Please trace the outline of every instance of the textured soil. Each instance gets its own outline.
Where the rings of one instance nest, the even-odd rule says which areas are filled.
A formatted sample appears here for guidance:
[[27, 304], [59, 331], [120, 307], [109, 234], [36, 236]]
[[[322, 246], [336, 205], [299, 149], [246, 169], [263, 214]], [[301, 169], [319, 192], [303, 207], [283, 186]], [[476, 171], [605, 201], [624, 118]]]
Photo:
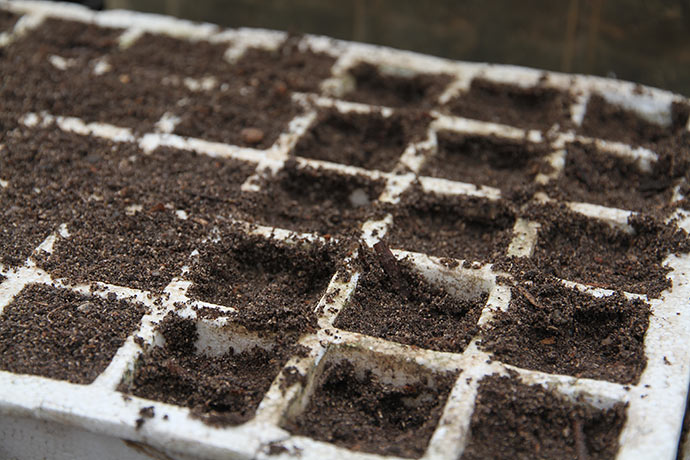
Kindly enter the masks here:
[[344, 174], [307, 167], [298, 167], [297, 162], [289, 161], [277, 175], [265, 178], [261, 185], [261, 191], [246, 194], [246, 201], [242, 204], [243, 218], [265, 225], [280, 227], [301, 232], [313, 232], [325, 235], [337, 235], [358, 233], [362, 223], [373, 216], [375, 212], [372, 202], [377, 199], [383, 190], [384, 184], [381, 180], [375, 181], [365, 176]]
[[[176, 102], [186, 93], [180, 89], [162, 85], [159, 78], [153, 78], [145, 69], [135, 68], [132, 72], [114, 67], [109, 71], [100, 75], [94, 74], [98, 61], [117, 53], [117, 39], [122, 33], [122, 29], [108, 29], [77, 22], [49, 18], [44, 24], [30, 34], [12, 43], [0, 56], [0, 75], [4, 83], [0, 90], [0, 99], [5, 105], [5, 117], [15, 119], [28, 112], [46, 111], [56, 115], [77, 116], [88, 122], [102, 122], [132, 128], [137, 131], [149, 131], [165, 112], [174, 107]], [[67, 66], [63, 71], [50, 63], [51, 56], [57, 56], [67, 60]]]
[[420, 174], [475, 184], [496, 187], [504, 191], [523, 187], [531, 183], [539, 172], [547, 172], [551, 167], [540, 161], [542, 156], [548, 153], [546, 146], [529, 142], [504, 139], [493, 136], [488, 137], [443, 131], [438, 133], [438, 151], [425, 162]]
[[494, 259], [505, 253], [512, 237], [512, 229], [515, 218], [511, 211], [501, 204], [478, 198], [444, 196], [423, 192], [420, 187], [413, 187], [404, 194], [399, 205], [391, 208], [393, 215], [393, 224], [385, 236], [385, 241], [393, 248], [426, 253], [434, 256], [483, 261]]
[[232, 349], [223, 355], [211, 356], [197, 354], [195, 346], [198, 336], [194, 320], [181, 318], [170, 312], [158, 325], [157, 330], [165, 338], [165, 346], [149, 346], [140, 358], [131, 381], [122, 381], [117, 390], [136, 396], [190, 408], [191, 414], [207, 423], [220, 426], [237, 425], [251, 419], [272, 382], [291, 354], [291, 347], [276, 345], [275, 349], [267, 350], [256, 346], [236, 354]]
[[14, 373], [37, 375], [82, 384], [89, 384], [104, 370], [127, 337], [137, 328], [145, 310], [143, 305], [115, 299], [107, 300], [97, 297], [90, 297], [73, 292], [44, 285], [30, 284], [23, 289], [3, 311], [0, 323], [0, 369]]
[[661, 265], [667, 254], [690, 251], [690, 243], [686, 233], [673, 225], [666, 225], [649, 216], [630, 217], [629, 223], [634, 230], [634, 235], [610, 226], [604, 222], [569, 211], [564, 207], [549, 207], [537, 209], [534, 216], [541, 224], [538, 234], [538, 240], [533, 257], [534, 265], [546, 274], [552, 274], [561, 278], [616, 290], [645, 294], [657, 298], [663, 290], [670, 287], [671, 283], [666, 276], [670, 269]]
[[563, 286], [555, 281], [545, 281], [539, 284], [525, 283], [512, 288], [511, 302], [507, 312], [498, 312], [483, 336], [481, 343], [483, 348], [492, 353], [495, 359], [523, 368], [558, 374], [612, 381], [623, 384], [636, 384], [646, 365], [644, 349], [644, 337], [649, 324], [650, 309], [648, 305], [638, 300], [629, 301], [618, 293], [602, 298], [597, 298]]
[[307, 244], [298, 240], [292, 244], [281, 243], [258, 236], [247, 236], [237, 232], [230, 231], [221, 235], [217, 243], [204, 245], [198, 263], [191, 271], [188, 278], [194, 282], [189, 291], [190, 297], [213, 303], [236, 308], [239, 312], [233, 319], [253, 331], [313, 331], [316, 327], [316, 315], [314, 311], [327, 286], [337, 269], [338, 251], [334, 245]]
[[654, 162], [652, 172], [642, 172], [636, 162], [599, 151], [593, 144], [572, 143], [566, 146], [567, 153], [565, 169], [557, 181], [549, 185], [549, 192], [552, 196], [570, 201], [589, 202], [615, 208], [652, 213], [663, 208], [670, 202], [673, 191], [674, 182], [668, 170], [668, 166], [664, 161]]
[[[281, 133], [286, 131], [289, 121], [301, 112], [300, 108], [294, 103], [286, 89], [278, 83], [245, 77], [248, 80], [233, 79], [224, 84], [225, 88], [209, 92], [195, 92], [175, 111], [181, 120], [175, 128], [174, 133], [184, 136], [254, 148], [266, 149], [272, 145]], [[248, 135], [248, 130], [254, 131], [257, 135]]]
[[263, 81], [272, 81], [284, 86], [291, 91], [318, 93], [320, 83], [331, 76], [331, 67], [335, 62], [335, 58], [325, 53], [317, 53], [307, 49], [301, 49], [300, 44], [301, 36], [297, 35], [288, 37], [285, 42], [275, 50], [269, 50], [253, 48], [248, 49], [236, 63], [236, 67], [241, 75], [250, 75]]
[[436, 106], [436, 102], [438, 98], [452, 79], [450, 75], [436, 74], [417, 74], [412, 77], [384, 74], [376, 66], [362, 62], [348, 72], [353, 77], [355, 86], [353, 90], [345, 94], [344, 98], [352, 101], [375, 105], [391, 107], [404, 107], [424, 109], [430, 109]]
[[227, 74], [231, 69], [232, 65], [223, 58], [229, 43], [212, 43], [202, 40], [191, 41], [187, 39], [149, 33], [145, 33], [125, 49], [113, 54], [108, 60], [118, 71], [130, 74], [139, 71], [153, 79], [162, 80], [165, 76], [169, 79], [173, 76], [182, 78], [186, 77], [197, 78]]
[[570, 112], [571, 96], [563, 91], [541, 85], [527, 88], [509, 84], [501, 84], [482, 79], [473, 79], [469, 91], [460, 95], [448, 103], [448, 108], [454, 115], [515, 126], [525, 129], [539, 129], [546, 132], [555, 124], [559, 124], [561, 129], [568, 127], [570, 123]]
[[[294, 434], [307, 436], [354, 450], [384, 455], [392, 455], [409, 458], [417, 458], [422, 456], [437, 424], [454, 380], [454, 375], [434, 375], [421, 368], [413, 377], [416, 381], [401, 387], [397, 387], [382, 381], [370, 370], [366, 370], [363, 375], [357, 372], [353, 364], [347, 361], [339, 363], [327, 363], [306, 409], [294, 420], [288, 420], [283, 427]], [[433, 378], [436, 382], [434, 386], [423, 383]]]
[[64, 277], [75, 282], [92, 282], [97, 281], [118, 285], [153, 290], [162, 290], [176, 276], [180, 275], [182, 266], [189, 262], [191, 254], [205, 233], [203, 225], [176, 217], [175, 213], [162, 207], [155, 207], [131, 215], [117, 205], [107, 205], [101, 202], [83, 204], [67, 227], [71, 237], [57, 240], [52, 254], [44, 256], [40, 265], [55, 277]]
[[452, 295], [442, 287], [431, 284], [407, 263], [398, 261], [398, 273], [390, 274], [377, 252], [361, 247], [356, 267], [361, 273], [355, 293], [337, 317], [334, 326], [340, 328], [401, 343], [439, 351], [462, 352], [478, 330], [477, 322], [488, 297], [485, 293], [469, 299], [460, 299]]
[[408, 144], [413, 141], [420, 141], [426, 134], [430, 117], [423, 112], [399, 110], [389, 117], [384, 117], [380, 113], [364, 114], [352, 112], [344, 114], [332, 109], [321, 112], [315, 124], [298, 143], [294, 151], [294, 155], [320, 160], [330, 161], [363, 168], [392, 171]]
[[590, 97], [581, 128], [582, 133], [589, 136], [636, 145], [644, 145], [648, 146], [664, 140], [673, 134], [673, 132], [684, 128], [688, 118], [687, 106], [679, 105], [673, 105], [672, 123], [671, 127], [663, 127], [646, 120], [635, 112], [610, 103], [600, 95], [595, 94]]
[[618, 438], [626, 418], [624, 405], [618, 404], [607, 410], [598, 409], [584, 403], [574, 403], [537, 385], [525, 385], [514, 379], [492, 375], [482, 379], [470, 425], [470, 440], [461, 458], [465, 460], [490, 458], [495, 459], [613, 459], [618, 449]]

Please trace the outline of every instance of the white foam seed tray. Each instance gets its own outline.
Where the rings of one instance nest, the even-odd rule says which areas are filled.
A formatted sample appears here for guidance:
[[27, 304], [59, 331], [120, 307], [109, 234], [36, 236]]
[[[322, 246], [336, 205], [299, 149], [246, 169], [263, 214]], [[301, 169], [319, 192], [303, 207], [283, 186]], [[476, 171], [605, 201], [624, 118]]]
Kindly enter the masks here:
[[[461, 370], [423, 459], [456, 459], [468, 441], [469, 423], [480, 378], [488, 374], [515, 371], [524, 383], [539, 383], [570, 398], [581, 398], [602, 409], [620, 402], [628, 404], [626, 421], [620, 437], [617, 459], [675, 459], [690, 374], [690, 315], [685, 314], [690, 292], [690, 257], [671, 255], [666, 259], [674, 287], [655, 300], [629, 293], [650, 303], [652, 313], [644, 344], [648, 363], [636, 386], [530, 371], [489, 360], [474, 339], [463, 353], [445, 353], [418, 349], [338, 329], [332, 325], [339, 310], [357, 285], [357, 273], [345, 284], [333, 278], [326, 293], [338, 293], [319, 318], [319, 331], [300, 340], [310, 351], [307, 358], [292, 358], [289, 363], [308, 375], [306, 386], [296, 382], [283, 393], [277, 377], [251, 421], [237, 427], [215, 428], [189, 417], [188, 409], [134, 397], [127, 400], [115, 388], [142, 351], [133, 339], [136, 334], [151, 344], [160, 340], [153, 326], [186, 297], [190, 283], [184, 270], [168, 285], [163, 296], [127, 287], [102, 284], [103, 291], [92, 292], [90, 287], [53, 279], [29, 258], [22, 267], [0, 267], [0, 273], [8, 278], [0, 285], [0, 312], [27, 283], [55, 284], [88, 295], [134, 298], [151, 308], [138, 329], [125, 342], [105, 371], [91, 385], [79, 385], [40, 377], [0, 371], [0, 453], [8, 458], [103, 459], [267, 458], [270, 445], [277, 442], [288, 449], [276, 457], [364, 459], [381, 456], [356, 452], [304, 437], [294, 436], [279, 427], [284, 415], [298, 413], [308, 401], [315, 377], [327, 360], [347, 357], [390, 380], [389, 368], [403, 369], [398, 378], [414, 363], [435, 370]], [[447, 73], [455, 77], [440, 97], [441, 103], [467, 89], [475, 76], [530, 87], [545, 75], [548, 85], [572, 91], [577, 96], [571, 110], [573, 123], [581, 124], [589, 95], [596, 93], [659, 124], [670, 124], [670, 103], [685, 100], [674, 94], [621, 81], [537, 71], [519, 67], [457, 62], [385, 48], [306, 35], [300, 45], [338, 57], [330, 78], [322, 84], [322, 96], [298, 93], [293, 97], [308, 110], [293, 121], [272, 147], [264, 151], [172, 135], [176, 119], [166, 114], [158, 123], [156, 132], [135, 136], [129, 129], [46, 113], [26, 113], [21, 120], [27, 126], [52, 126], [65, 131], [127, 143], [136, 143], [146, 152], [163, 145], [213, 156], [236, 158], [254, 163], [258, 170], [280, 169], [293, 145], [315, 120], [317, 107], [333, 106], [342, 111], [372, 112], [371, 106], [337, 100], [349, 85], [348, 69], [360, 62], [373, 62], [385, 71]], [[0, 34], [0, 46], [5, 46], [21, 35], [31, 33], [47, 15], [125, 28], [120, 43], [127, 47], [145, 31], [228, 44], [226, 59], [235, 60], [251, 47], [275, 48], [286, 38], [284, 33], [252, 29], [223, 30], [211, 24], [198, 24], [167, 17], [114, 10], [97, 13], [69, 4], [0, 1], [0, 6], [23, 15], [11, 31]], [[508, 308], [511, 288], [498, 282], [490, 264], [451, 269], [426, 255], [394, 251], [397, 257], [410, 256], [421, 272], [431, 280], [440, 280], [458, 296], [490, 295], [479, 322], [485, 324], [495, 312]], [[438, 129], [542, 142], [545, 133], [435, 113], [426, 140], [408, 146], [399, 161], [413, 171], [419, 171], [426, 156], [433, 155]], [[564, 167], [564, 144], [576, 139], [597, 144], [601, 151], [637, 159], [641, 169], [648, 169], [657, 157], [652, 150], [559, 132], [556, 126], [551, 133], [552, 154], [546, 157], [555, 169], [549, 176], [539, 175], [536, 180], [544, 183], [555, 178]], [[221, 319], [213, 321], [198, 319], [199, 349], [211, 354], [256, 343], [257, 338], [235, 331]], [[416, 176], [412, 174], [399, 175], [299, 158], [303, 164], [384, 179], [387, 185], [379, 200], [395, 202]], [[426, 190], [444, 194], [501, 198], [500, 190], [422, 176], [421, 183]], [[530, 256], [537, 236], [537, 224], [518, 218], [508, 253], [519, 256]], [[630, 212], [586, 203], [571, 203], [576, 212], [626, 228]], [[363, 224], [363, 239], [372, 246], [386, 230], [391, 218]], [[69, 237], [69, 229], [62, 226], [35, 250], [50, 252], [56, 239]], [[261, 227], [253, 230], [270, 238], [290, 240], [291, 232]], [[205, 91], [214, 88], [214, 80], [184, 81], [191, 90]], [[140, 408], [154, 406], [156, 415], [137, 430]], [[582, 285], [576, 287], [599, 297], [609, 291]], [[679, 213], [681, 227], [690, 230], [690, 218]], [[255, 189], [258, 183], [251, 176], [242, 188]], [[195, 310], [188, 307], [179, 314], [195, 319]], [[65, 64], [58, 55], [52, 61], [57, 70]], [[690, 447], [684, 446], [684, 459], [690, 458]]]

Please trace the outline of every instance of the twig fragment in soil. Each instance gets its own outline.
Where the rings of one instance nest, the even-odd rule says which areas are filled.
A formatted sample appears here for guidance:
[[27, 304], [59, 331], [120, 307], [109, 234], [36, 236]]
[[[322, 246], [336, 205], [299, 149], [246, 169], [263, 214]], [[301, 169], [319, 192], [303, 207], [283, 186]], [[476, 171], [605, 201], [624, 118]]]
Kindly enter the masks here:
[[410, 291], [406, 282], [401, 273], [398, 261], [384, 242], [380, 241], [373, 245], [373, 247], [380, 262], [384, 270], [390, 279], [395, 288], [405, 296], [409, 296]]
[[540, 309], [544, 309], [545, 308], [542, 304], [538, 302], [534, 296], [522, 286], [516, 285], [515, 287], [519, 293], [535, 307]]

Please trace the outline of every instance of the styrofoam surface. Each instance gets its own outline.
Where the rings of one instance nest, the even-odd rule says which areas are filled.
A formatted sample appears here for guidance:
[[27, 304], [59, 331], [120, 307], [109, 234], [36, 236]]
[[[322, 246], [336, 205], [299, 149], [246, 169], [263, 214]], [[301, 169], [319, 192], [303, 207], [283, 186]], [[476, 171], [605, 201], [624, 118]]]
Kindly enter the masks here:
[[[101, 291], [52, 279], [29, 258], [22, 267], [0, 267], [7, 279], [0, 285], [0, 312], [28, 282], [54, 284], [89, 295], [135, 298], [150, 308], [139, 329], [127, 339], [105, 371], [91, 385], [78, 385], [40, 377], [0, 372], [0, 455], [6, 458], [188, 459], [267, 458], [270, 444], [279, 442], [288, 449], [277, 458], [382, 458], [376, 455], [355, 452], [300, 436], [293, 436], [278, 426], [285, 415], [298, 412], [308, 399], [316, 375], [326, 360], [346, 355], [374, 369], [381, 360], [418, 364], [434, 370], [461, 370], [423, 459], [456, 459], [465, 447], [479, 379], [489, 373], [515, 371], [525, 383], [539, 383], [572, 398], [582, 398], [598, 407], [610, 407], [619, 402], [628, 404], [626, 421], [620, 439], [619, 460], [647, 458], [675, 459], [690, 374], [690, 318], [684, 306], [690, 295], [690, 256], [669, 256], [666, 261], [672, 269], [673, 288], [657, 299], [628, 294], [646, 300], [653, 310], [644, 344], [648, 362], [638, 384], [630, 385], [531, 371], [489, 360], [489, 355], [478, 348], [476, 337], [463, 353], [447, 353], [418, 349], [334, 328], [333, 321], [358, 282], [357, 272], [345, 284], [334, 277], [327, 291], [336, 301], [321, 313], [318, 333], [303, 337], [301, 343], [310, 349], [309, 356], [288, 361], [310, 377], [304, 389], [298, 382], [282, 393], [276, 378], [252, 420], [238, 427], [216, 428], [189, 417], [188, 409], [134, 397], [126, 399], [114, 389], [142, 351], [132, 338], [137, 334], [150, 344], [160, 341], [153, 326], [180, 301], [187, 301], [186, 269], [159, 295], [127, 287], [103, 284]], [[671, 102], [684, 99], [671, 93], [620, 81], [539, 71], [520, 67], [458, 62], [385, 48], [306, 35], [300, 45], [338, 57], [330, 78], [322, 84], [323, 95], [295, 94], [293, 99], [308, 109], [293, 121], [272, 147], [265, 151], [173, 135], [176, 117], [165, 113], [154, 132], [136, 136], [129, 129], [46, 113], [25, 113], [21, 121], [27, 126], [54, 126], [61, 130], [138, 145], [146, 152], [162, 145], [212, 156], [235, 158], [255, 163], [258, 171], [280, 169], [294, 145], [315, 120], [317, 107], [333, 107], [341, 111], [370, 112], [371, 106], [337, 100], [348, 85], [347, 69], [364, 60], [392, 72], [442, 72], [455, 76], [440, 98], [442, 102], [467, 89], [475, 76], [530, 87], [545, 75], [549, 85], [573, 91], [576, 96], [571, 112], [574, 123], [581, 124], [589, 94], [597, 93], [655, 122], [669, 124]], [[198, 24], [161, 16], [120, 11], [90, 12], [76, 5], [0, 0], [0, 6], [25, 14], [12, 31], [0, 35], [0, 47], [38, 26], [46, 15], [126, 28], [119, 43], [127, 47], [144, 32], [169, 34], [190, 39], [229, 44], [225, 57], [233, 62], [251, 47], [276, 48], [285, 37], [284, 33], [252, 29], [222, 30], [211, 24]], [[490, 294], [478, 324], [486, 324], [495, 312], [509, 308], [510, 287], [500, 283], [490, 264], [451, 268], [426, 255], [394, 251], [397, 257], [409, 256], [421, 273], [458, 296]], [[545, 133], [434, 112], [427, 138], [408, 146], [399, 162], [415, 173], [436, 149], [436, 132], [440, 129], [541, 142]], [[601, 151], [636, 159], [644, 171], [657, 159], [655, 151], [576, 135], [571, 132], [551, 132], [549, 161], [556, 171], [535, 180], [548, 183], [564, 166], [564, 144], [574, 140], [596, 143]], [[224, 320], [198, 320], [199, 349], [212, 354], [261, 342], [253, 335], [238, 330], [228, 336]], [[416, 177], [414, 173], [394, 174], [300, 158], [299, 163], [385, 180], [387, 185], [379, 200], [395, 203]], [[443, 194], [500, 198], [501, 190], [422, 176], [420, 182], [425, 190]], [[528, 257], [536, 244], [538, 224], [518, 218], [508, 253]], [[584, 203], [570, 203], [572, 210], [626, 229], [631, 212]], [[372, 246], [393, 222], [390, 215], [381, 221], [364, 223], [363, 239]], [[250, 231], [290, 242], [294, 232], [259, 227]], [[49, 252], [57, 238], [69, 238], [68, 228], [58, 228], [38, 249]], [[154, 406], [156, 415], [137, 429], [140, 408]], [[214, 88], [213, 80], [184, 82], [190, 89], [202, 91]], [[594, 295], [605, 295], [610, 291], [563, 281]], [[260, 186], [251, 176], [242, 188], [250, 191]], [[189, 306], [179, 314], [195, 319], [197, 313]], [[681, 214], [681, 225], [690, 231], [690, 217]], [[382, 116], [389, 116], [392, 109], [382, 108]], [[233, 309], [196, 302], [212, 308]]]

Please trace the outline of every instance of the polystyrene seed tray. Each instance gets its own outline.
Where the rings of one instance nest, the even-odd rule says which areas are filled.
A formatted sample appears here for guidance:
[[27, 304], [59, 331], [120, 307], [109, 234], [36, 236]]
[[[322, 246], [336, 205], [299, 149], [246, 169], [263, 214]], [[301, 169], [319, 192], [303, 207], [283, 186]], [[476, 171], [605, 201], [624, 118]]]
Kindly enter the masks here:
[[[253, 29], [227, 30], [166, 17], [117, 10], [95, 13], [77, 6], [25, 1], [2, 1], [0, 9], [17, 15], [0, 34], [0, 46], [8, 51], [39, 33], [50, 18], [93, 24], [116, 36], [114, 45], [106, 40], [87, 61], [80, 60], [79, 47], [94, 51], [89, 43], [35, 54], [55, 73], [85, 70], [95, 82], [115, 75], [114, 85], [138, 85], [145, 79], [168, 90], [171, 101], [149, 126], [74, 115], [66, 105], [23, 105], [10, 105], [6, 136], [0, 139], [0, 187], [10, 196], [26, 184], [11, 153], [19, 139], [65, 139], [86, 144], [84, 174], [99, 174], [96, 155], [117, 157], [117, 167], [146, 170], [154, 182], [158, 169], [189, 182], [146, 191], [163, 197], [151, 207], [134, 183], [120, 214], [100, 219], [105, 231], [73, 217], [70, 208], [84, 202], [98, 208], [109, 203], [107, 171], [88, 193], [50, 205], [65, 213], [43, 216], [24, 230], [40, 241], [17, 263], [21, 248], [0, 258], [0, 369], [0, 458], [224, 459], [229, 458], [394, 458], [457, 459], [473, 441], [473, 415], [487, 375], [509, 376], [514, 385], [538, 385], [559, 398], [592, 411], [614, 409], [623, 414], [612, 455], [617, 459], [676, 458], [690, 377], [689, 256], [681, 251], [661, 255], [672, 284], [654, 290], [622, 275], [612, 284], [595, 274], [541, 263], [549, 234], [533, 207], [629, 236], [640, 230], [634, 218], [652, 213], [646, 206], [616, 207], [590, 195], [559, 192], [559, 180], [571, 174], [568, 158], [576, 148], [593, 150], [607, 162], [625, 161], [624, 177], [650, 173], [672, 150], [676, 159], [688, 154], [688, 101], [678, 95], [625, 82], [506, 66], [457, 62], [402, 51], [311, 36], [298, 38], [297, 50], [331, 56], [330, 72], [315, 88], [277, 86], [296, 110], [272, 141], [267, 130], [243, 132], [236, 144], [206, 130], [213, 121], [202, 120], [199, 136], [180, 129], [204, 115], [204, 97], [226, 91], [223, 75], [181, 68], [157, 73], [118, 69], [114, 54], [151, 37], [172, 36], [194, 47], [223, 46], [219, 63], [236, 64], [252, 51], [279, 49], [287, 34]], [[208, 249], [230, 242], [225, 225], [262, 247], [332, 248], [338, 259], [307, 306], [316, 321], [296, 338], [301, 351], [276, 358], [268, 386], [252, 390], [252, 408], [240, 422], [213, 423], [210, 415], [184, 405], [135, 395], [136, 381], [150, 364], [193, 385], [194, 379], [170, 357], [156, 363], [157, 352], [177, 345], [157, 325], [172, 317], [195, 328], [189, 339], [196, 354], [210, 360], [251, 350], [279, 353], [281, 328], [253, 330], [247, 321], [253, 300], [222, 301], [200, 293], [220, 262]], [[496, 320], [520, 303], [533, 310], [554, 308], [510, 267], [509, 261], [522, 260], [535, 273], [546, 273], [585, 303], [623, 293], [619, 304], [650, 311], [639, 345], [628, 364], [638, 372], [591, 366], [586, 361], [600, 359], [601, 350], [564, 370], [550, 370], [549, 363], [503, 357], [483, 343]], [[347, 310], [366, 301], [367, 277], [360, 259], [367, 253], [377, 254], [396, 291], [414, 289], [394, 280], [403, 266], [454, 302], [478, 304], [465, 344], [459, 336], [424, 339], [392, 328], [388, 312], [363, 325], [352, 319]], [[347, 437], [351, 434], [309, 435], [313, 403], [331, 393], [335, 407], [351, 407], [347, 385], [332, 393], [327, 384], [344, 362], [352, 366], [344, 381], [368, 382], [407, 410], [406, 417], [426, 416], [423, 428], [400, 428], [392, 447]], [[411, 107], [423, 107], [423, 132], [407, 137], [387, 167], [369, 167], [338, 152], [337, 142], [324, 159], [299, 145], [323, 122], [323, 112], [336, 117], [380, 117], [383, 125]], [[347, 219], [290, 227], [302, 214], [274, 224], [276, 213], [230, 207], [231, 213], [215, 221], [211, 211], [266, 191], [290, 193], [291, 170], [308, 171], [321, 194], [335, 194], [323, 209], [347, 203]], [[565, 118], [546, 124], [521, 117], [475, 115], [452, 109], [455, 99], [472, 92], [478, 82], [513, 85], [514, 91], [560, 91]], [[628, 136], [601, 137], [586, 129], [588, 104], [595, 99], [634, 119], [620, 122], [632, 131], [644, 125], [675, 131], [669, 145]], [[59, 322], [62, 341], [70, 344], [94, 309], [111, 312], [101, 320], [107, 327], [79, 331], [85, 338], [60, 357], [25, 343], [21, 352], [15, 334], [27, 334], [39, 343]], [[664, 221], [690, 231], [690, 217], [679, 207], [686, 180], [679, 175], [654, 206], [673, 206]], [[574, 458], [599, 458], [585, 422], [574, 421], [562, 434]], [[213, 159], [212, 168], [247, 172], [232, 186], [227, 197], [194, 173]], [[355, 96], [361, 64], [371, 64], [389, 82], [367, 96]], [[453, 167], [455, 150], [469, 140], [490, 145], [485, 153]], [[218, 208], [177, 207], [177, 187]], [[629, 263], [651, 261], [633, 239], [625, 253]], [[56, 187], [43, 182], [30, 185], [27, 194], [52, 197]], [[409, 88], [404, 82], [418, 76], [446, 76], [431, 85]], [[492, 164], [492, 154], [520, 147], [511, 164]], [[228, 279], [216, 295], [221, 300], [247, 287]], [[549, 348], [562, 332], [546, 329], [535, 346]], [[634, 326], [615, 316], [609, 342]], [[138, 230], [137, 218], [151, 215], [172, 217]], [[11, 352], [35, 371], [12, 371]], [[341, 197], [339, 186], [324, 186], [321, 178], [354, 185]], [[120, 220], [130, 222], [121, 234], [107, 226]], [[33, 308], [28, 327], [14, 317]], [[77, 252], [80, 247], [97, 248], [95, 259]], [[460, 217], [446, 228], [439, 219], [455, 213]], [[486, 177], [467, 178], [468, 171], [489, 169]], [[311, 268], [303, 268], [286, 285], [299, 282]], [[230, 132], [253, 127], [230, 122]], [[450, 245], [438, 251], [435, 244], [446, 237]], [[253, 261], [243, 261], [240, 270], [254, 270]], [[104, 355], [98, 363], [92, 349], [102, 347]], [[476, 240], [453, 240], [464, 232]], [[294, 198], [297, 208], [314, 204]], [[215, 405], [211, 416], [229, 410]], [[232, 102], [210, 99], [214, 107]], [[585, 180], [587, 193], [598, 186]], [[642, 188], [654, 195], [659, 185]], [[121, 248], [107, 252], [113, 240]], [[524, 106], [533, 100], [519, 95]]]

